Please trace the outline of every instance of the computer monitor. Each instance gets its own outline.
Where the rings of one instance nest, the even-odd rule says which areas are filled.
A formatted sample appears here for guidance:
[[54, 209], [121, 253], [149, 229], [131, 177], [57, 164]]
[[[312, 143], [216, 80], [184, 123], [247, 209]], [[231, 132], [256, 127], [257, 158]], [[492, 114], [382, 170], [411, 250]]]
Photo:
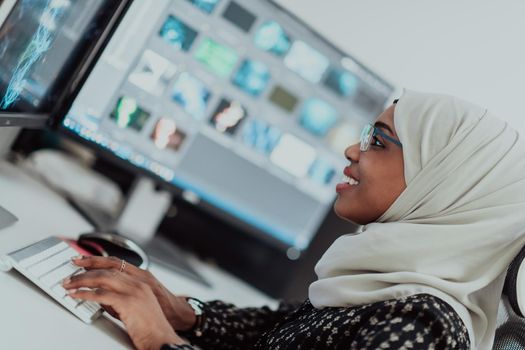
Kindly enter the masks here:
[[343, 153], [345, 147], [358, 141], [362, 126], [376, 118], [394, 91], [394, 87], [348, 54], [341, 51], [273, 2], [257, 0], [232, 1], [228, 0], [135, 0], [61, 123], [62, 130], [131, 169], [154, 177], [187, 196], [195, 204], [225, 220], [284, 249], [306, 250], [332, 206], [335, 196], [335, 185], [342, 177], [341, 171], [347, 163]]
[[4, 0], [0, 6], [0, 126], [42, 127], [46, 125], [49, 116], [67, 101], [83, 78], [90, 61], [97, 57], [97, 46], [103, 38], [110, 34], [114, 22], [125, 9], [128, 1], [94, 0], [87, 1], [69, 0]]

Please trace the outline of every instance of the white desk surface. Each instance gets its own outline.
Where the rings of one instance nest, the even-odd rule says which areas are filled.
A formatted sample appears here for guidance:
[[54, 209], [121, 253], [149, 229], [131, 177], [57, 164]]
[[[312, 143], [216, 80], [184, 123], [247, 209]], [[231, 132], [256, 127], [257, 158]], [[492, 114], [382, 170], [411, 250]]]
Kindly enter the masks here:
[[[91, 325], [85, 324], [22, 276], [12, 269], [8, 273], [0, 272], [0, 349], [131, 349], [132, 345], [125, 332], [112, 322], [102, 317]], [[52, 235], [66, 236], [75, 238], [80, 234], [91, 230], [91, 226], [80, 216], [68, 206], [67, 202], [48, 189], [13, 166], [2, 162], [0, 166], [0, 204], [19, 218], [18, 222], [12, 226], [0, 231], [0, 256]], [[220, 299], [234, 303], [239, 306], [275, 305], [275, 301], [228, 274], [196, 260], [195, 267], [213, 286], [212, 290], [155, 264], [150, 269], [167, 288], [176, 293], [193, 296], [203, 300]]]

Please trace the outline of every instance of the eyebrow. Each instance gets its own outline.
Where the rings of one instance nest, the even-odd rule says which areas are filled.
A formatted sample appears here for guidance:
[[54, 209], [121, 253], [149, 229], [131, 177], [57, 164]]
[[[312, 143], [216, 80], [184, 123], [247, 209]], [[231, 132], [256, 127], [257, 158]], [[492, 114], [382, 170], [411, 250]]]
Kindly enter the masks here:
[[382, 128], [387, 130], [391, 133], [390, 134], [394, 136], [394, 133], [390, 127], [390, 126], [385, 123], [380, 121], [376, 121], [374, 125], [376, 127]]

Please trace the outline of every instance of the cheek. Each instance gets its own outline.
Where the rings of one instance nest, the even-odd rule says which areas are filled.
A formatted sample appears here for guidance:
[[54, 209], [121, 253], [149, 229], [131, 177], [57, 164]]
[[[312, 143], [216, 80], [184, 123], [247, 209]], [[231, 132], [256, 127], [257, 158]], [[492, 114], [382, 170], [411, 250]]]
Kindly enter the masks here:
[[369, 164], [363, 164], [363, 170], [362, 174], [363, 182], [362, 195], [367, 198], [370, 203], [374, 203], [377, 209], [381, 210], [392, 202], [392, 198], [398, 196], [398, 189], [399, 177], [403, 175], [399, 173], [398, 164], [391, 159], [386, 160], [382, 159]]
[[394, 154], [390, 157], [374, 157], [370, 156], [361, 158], [359, 166], [360, 184], [350, 192], [344, 193], [337, 198], [334, 207], [336, 214], [342, 217], [359, 224], [369, 223], [375, 220], [379, 217], [386, 211], [405, 188], [404, 181], [402, 160]]
[[384, 162], [378, 165], [376, 170], [371, 177], [371, 194], [377, 203], [380, 210], [386, 210], [395, 200], [406, 187], [404, 177], [403, 163], [401, 163], [392, 159], [387, 162]]

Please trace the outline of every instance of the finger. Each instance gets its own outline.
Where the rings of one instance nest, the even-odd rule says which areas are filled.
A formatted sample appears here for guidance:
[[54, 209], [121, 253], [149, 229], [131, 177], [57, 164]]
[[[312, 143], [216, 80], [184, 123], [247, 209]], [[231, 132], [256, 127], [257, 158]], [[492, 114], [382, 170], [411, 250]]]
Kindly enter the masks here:
[[72, 276], [63, 281], [63, 287], [66, 289], [93, 288], [100, 288], [121, 293], [124, 293], [133, 287], [133, 282], [124, 274], [108, 270], [92, 270]]
[[[87, 270], [102, 269], [112, 269], [120, 271], [122, 267], [122, 259], [114, 257], [85, 256], [75, 259], [73, 259], [73, 263], [79, 266], [83, 267]], [[126, 263], [124, 267], [122, 272], [126, 274], [134, 277], [146, 283], [151, 284], [155, 283], [157, 281], [154, 277], [149, 271], [143, 270], [132, 264]]]
[[110, 257], [88, 256], [80, 256], [72, 259], [73, 263], [77, 265], [86, 269], [114, 269], [119, 270], [122, 264], [122, 260], [115, 257]]
[[[99, 269], [109, 269], [120, 270], [122, 266], [122, 259], [113, 256], [109, 257], [91, 256], [80, 256], [82, 257], [72, 259], [73, 263], [88, 270]], [[120, 272], [124, 272], [127, 274], [138, 277], [142, 277], [144, 271], [133, 265], [129, 263], [126, 263], [124, 269]]]
[[119, 294], [117, 293], [101, 289], [97, 289], [93, 290], [75, 290], [68, 293], [69, 296], [75, 299], [79, 299], [88, 301], [92, 301], [109, 306], [113, 309], [116, 305], [116, 304], [120, 302], [121, 298], [119, 298]]

